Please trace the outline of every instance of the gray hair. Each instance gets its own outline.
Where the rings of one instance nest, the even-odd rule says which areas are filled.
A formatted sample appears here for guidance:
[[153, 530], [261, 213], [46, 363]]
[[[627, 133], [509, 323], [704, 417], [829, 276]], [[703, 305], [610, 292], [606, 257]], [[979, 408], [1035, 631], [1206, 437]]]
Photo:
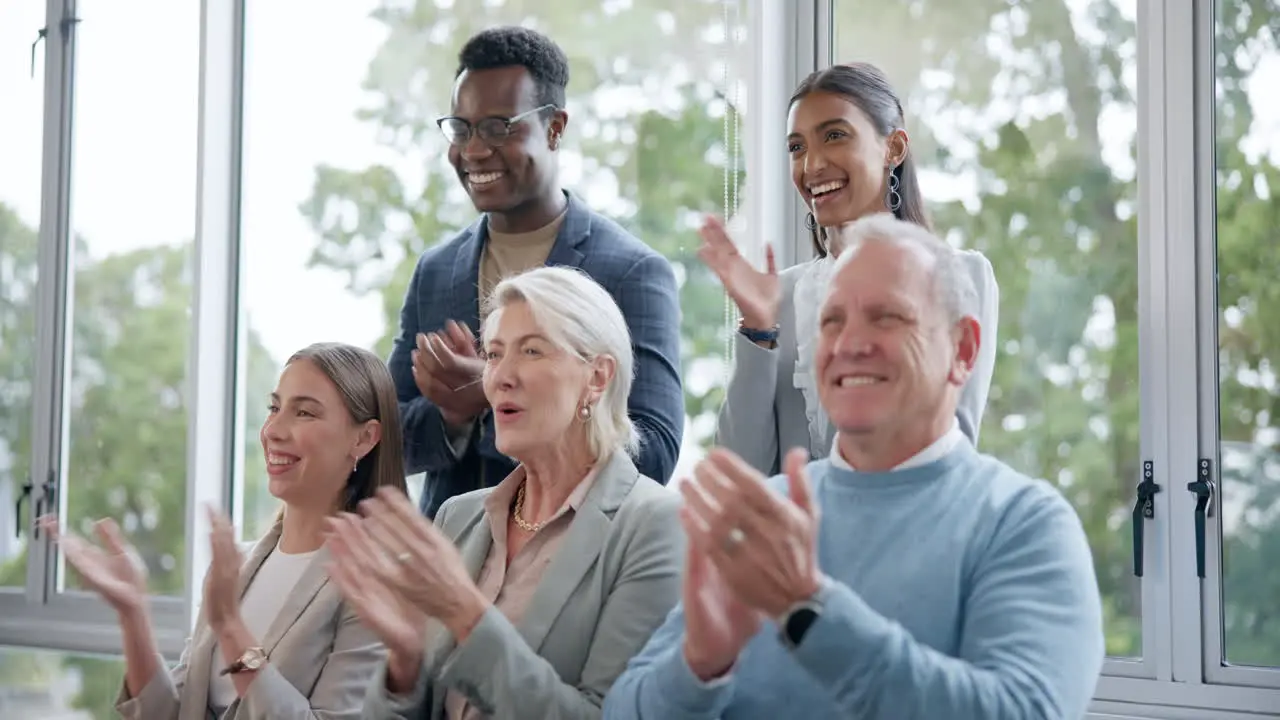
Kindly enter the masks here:
[[564, 267], [539, 267], [506, 278], [499, 282], [484, 302], [488, 315], [482, 329], [482, 338], [486, 344], [491, 340], [502, 310], [514, 302], [525, 302], [549, 341], [589, 363], [599, 356], [610, 356], [615, 362], [615, 373], [587, 423], [589, 450], [598, 461], [616, 449], [622, 449], [634, 456], [639, 447], [639, 437], [628, 414], [628, 400], [634, 377], [634, 361], [631, 338], [624, 316], [611, 295], [590, 277], [577, 269]]
[[965, 263], [962, 253], [920, 225], [900, 220], [888, 213], [879, 213], [859, 219], [844, 230], [845, 248], [837, 260], [833, 272], [838, 272], [854, 255], [857, 247], [868, 242], [881, 242], [920, 250], [933, 259], [932, 284], [936, 301], [946, 313], [948, 321], [953, 324], [967, 316], [978, 317], [980, 311], [978, 291]]

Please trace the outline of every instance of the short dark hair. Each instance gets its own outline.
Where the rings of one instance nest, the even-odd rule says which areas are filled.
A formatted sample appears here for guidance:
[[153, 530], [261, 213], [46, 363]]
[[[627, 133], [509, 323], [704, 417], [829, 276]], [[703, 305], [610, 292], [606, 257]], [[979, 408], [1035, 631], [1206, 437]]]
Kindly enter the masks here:
[[524, 66], [534, 80], [537, 90], [536, 102], [540, 105], [551, 104], [564, 109], [569, 78], [569, 66], [567, 56], [557, 44], [544, 35], [531, 29], [518, 26], [498, 26], [483, 30], [469, 39], [459, 52], [459, 64], [455, 77], [467, 70], [482, 70], [514, 66]]
[[[824, 92], [842, 96], [861, 110], [869, 119], [881, 137], [886, 137], [896, 129], [905, 128], [903, 108], [887, 77], [880, 68], [866, 61], [834, 65], [812, 73], [798, 85], [788, 104], [790, 106], [811, 93]], [[931, 230], [931, 225], [924, 205], [913, 155], [909, 152], [901, 164], [890, 170], [899, 182], [900, 205], [893, 213], [898, 219], [916, 224]], [[815, 226], [808, 227], [817, 256], [826, 256], [825, 230]]]

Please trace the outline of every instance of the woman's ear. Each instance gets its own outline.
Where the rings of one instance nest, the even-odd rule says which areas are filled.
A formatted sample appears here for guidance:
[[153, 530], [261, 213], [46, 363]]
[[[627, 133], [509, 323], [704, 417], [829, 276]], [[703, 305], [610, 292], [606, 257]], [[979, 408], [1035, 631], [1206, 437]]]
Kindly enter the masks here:
[[380, 421], [376, 419], [372, 419], [362, 424], [358, 429], [355, 446], [352, 453], [356, 454], [357, 459], [361, 459], [370, 453], [376, 445], [380, 442], [382, 429]]
[[891, 132], [886, 139], [886, 164], [889, 169], [895, 168], [905, 162], [909, 152], [909, 137], [904, 129], [898, 128]]
[[591, 361], [591, 375], [589, 379], [588, 387], [592, 404], [598, 401], [607, 389], [613, 380], [617, 370], [617, 364], [616, 359], [609, 355], [598, 355]]

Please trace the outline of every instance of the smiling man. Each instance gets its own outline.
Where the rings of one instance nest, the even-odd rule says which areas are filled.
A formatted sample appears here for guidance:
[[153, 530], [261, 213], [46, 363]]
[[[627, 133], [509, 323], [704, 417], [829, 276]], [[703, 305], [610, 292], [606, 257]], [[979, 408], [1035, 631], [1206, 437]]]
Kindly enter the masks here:
[[554, 42], [533, 30], [510, 26], [487, 29], [472, 37], [461, 49], [450, 114], [437, 122], [448, 143], [448, 159], [481, 217], [451, 240], [427, 250], [418, 261], [401, 313], [401, 326], [389, 362], [400, 400], [407, 473], [426, 472], [421, 510], [431, 518], [448, 497], [500, 482], [516, 465], [493, 446], [493, 417], [479, 382], [484, 363], [478, 356], [473, 333], [483, 319], [484, 299], [501, 278], [542, 265], [573, 266], [582, 270], [613, 294], [626, 319], [634, 347], [637, 368], [627, 408], [642, 440], [636, 465], [643, 474], [665, 484], [673, 471], [682, 438], [684, 416], [679, 364], [680, 311], [674, 274], [668, 261], [616, 223], [595, 212], [560, 187], [557, 157], [570, 119], [564, 105], [569, 73], [567, 57]]
[[729, 450], [714, 449], [680, 488], [686, 502], [681, 521], [690, 538], [682, 601], [614, 685], [604, 707], [605, 720], [747, 720], [779, 718], [842, 718], [848, 720], [1076, 720], [1084, 716], [1105, 656], [1101, 603], [1086, 535], [1072, 507], [1056, 489], [977, 451], [960, 431], [955, 412], [961, 388], [973, 368], [984, 334], [976, 318], [977, 293], [958, 252], [919, 226], [879, 214], [855, 222], [819, 312], [820, 330], [814, 359], [821, 403], [838, 431], [829, 457], [806, 465], [803, 449], [787, 454], [783, 475], [768, 480]]

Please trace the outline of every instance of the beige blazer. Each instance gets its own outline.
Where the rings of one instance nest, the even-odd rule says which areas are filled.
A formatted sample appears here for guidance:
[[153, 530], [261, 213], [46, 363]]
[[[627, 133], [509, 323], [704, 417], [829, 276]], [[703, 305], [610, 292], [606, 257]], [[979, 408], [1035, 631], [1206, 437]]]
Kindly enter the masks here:
[[[270, 659], [251, 684], [248, 693], [231, 704], [221, 716], [222, 720], [273, 720], [281, 718], [302, 718], [320, 720], [351, 720], [358, 718], [371, 677], [385, 661], [385, 649], [375, 635], [361, 625], [354, 611], [343, 602], [337, 588], [329, 582], [327, 571], [328, 550], [323, 547], [310, 562], [264, 637], [258, 639]], [[206, 622], [203, 608], [177, 665], [169, 672], [158, 672], [134, 699], [122, 687], [116, 709], [127, 720], [206, 720], [215, 716], [208, 708], [211, 669], [224, 665], [220, 651], [215, 658], [216, 637]], [[241, 571], [238, 591], [241, 599], [257, 571], [278, 542], [281, 526], [277, 524], [254, 547]]]
[[[603, 699], [632, 656], [638, 652], [680, 598], [685, 537], [678, 520], [679, 494], [641, 475], [625, 452], [615, 452], [597, 477], [540, 582], [518, 627], [491, 606], [461, 647], [435, 620], [427, 630], [428, 646], [417, 687], [408, 696], [392, 696], [386, 691], [385, 666], [378, 672], [366, 701], [364, 718], [442, 719], [445, 691], [451, 688], [462, 692], [476, 709], [495, 719], [537, 718], [541, 720], [599, 718]], [[490, 526], [483, 505], [488, 488], [460, 495], [447, 501], [436, 516], [436, 525], [458, 545], [472, 578], [477, 579], [492, 545]]]

